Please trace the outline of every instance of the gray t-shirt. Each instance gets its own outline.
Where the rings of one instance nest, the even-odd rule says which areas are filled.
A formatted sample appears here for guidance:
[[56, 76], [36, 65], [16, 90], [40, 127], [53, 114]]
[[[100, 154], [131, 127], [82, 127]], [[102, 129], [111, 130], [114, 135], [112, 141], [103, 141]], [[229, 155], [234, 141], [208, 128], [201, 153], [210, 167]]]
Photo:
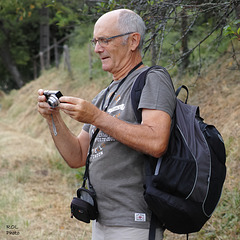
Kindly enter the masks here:
[[[91, 182], [96, 192], [99, 211], [99, 217], [98, 221], [102, 224], [108, 226], [121, 226], [141, 228], [149, 228], [151, 213], [147, 207], [143, 196], [144, 172], [144, 162], [149, 156], [128, 147], [124, 145], [105, 133], [100, 131], [96, 137], [92, 152], [89, 171]], [[140, 99], [139, 108], [158, 109], [166, 112], [172, 117], [174, 112], [176, 99], [174, 89], [170, 77], [161, 70], [152, 69], [148, 74], [146, 82]], [[135, 80], [140, 73], [148, 68], [144, 67], [135, 71], [129, 75], [117, 92], [109, 106], [107, 112], [111, 115], [129, 123], [138, 124], [132, 106], [130, 96], [132, 86]], [[106, 88], [94, 98], [93, 102], [97, 107], [101, 108]], [[109, 97], [116, 89], [120, 81], [117, 81], [110, 84], [108, 93], [106, 98], [105, 105], [108, 103]], [[85, 124], [82, 128], [92, 136], [96, 126]]]

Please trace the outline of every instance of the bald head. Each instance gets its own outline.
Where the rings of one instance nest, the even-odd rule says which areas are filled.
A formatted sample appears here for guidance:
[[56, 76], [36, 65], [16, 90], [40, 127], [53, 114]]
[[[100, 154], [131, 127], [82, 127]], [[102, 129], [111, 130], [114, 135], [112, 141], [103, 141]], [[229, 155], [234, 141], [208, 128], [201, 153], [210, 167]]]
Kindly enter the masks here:
[[[117, 23], [120, 12], [119, 10], [114, 10], [116, 11], [112, 11], [105, 14], [100, 17], [97, 21], [95, 25], [95, 27], [103, 23], [109, 24], [110, 23]], [[113, 27], [116, 25], [114, 24], [112, 27]]]
[[145, 30], [146, 28], [144, 23], [142, 19], [139, 15], [132, 11], [127, 9], [117, 9], [119, 10], [114, 10], [106, 13], [100, 17], [97, 21], [95, 25], [95, 29], [98, 28], [102, 28], [109, 29], [113, 30], [116, 34], [122, 34], [128, 32], [137, 32], [141, 35], [141, 40], [139, 45], [139, 49], [141, 49], [143, 44], [145, 34]]
[[[117, 9], [119, 10], [114, 10], [106, 13], [101, 16], [97, 21], [96, 24], [98, 24], [104, 21], [104, 22], [108, 23], [113, 27], [118, 27], [118, 21], [121, 14], [127, 13], [132, 14], [136, 14], [132, 11], [127, 9]], [[116, 23], [116, 26], [113, 25], [113, 23]]]

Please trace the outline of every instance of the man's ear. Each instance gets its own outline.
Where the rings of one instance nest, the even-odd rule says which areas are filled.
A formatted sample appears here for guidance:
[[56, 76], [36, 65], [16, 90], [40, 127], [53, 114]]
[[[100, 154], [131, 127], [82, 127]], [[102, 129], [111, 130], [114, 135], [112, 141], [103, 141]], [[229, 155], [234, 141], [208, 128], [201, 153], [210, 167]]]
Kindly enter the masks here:
[[135, 32], [134, 34], [133, 32], [130, 38], [130, 47], [132, 51], [135, 51], [138, 47], [140, 43], [141, 37], [139, 33]]

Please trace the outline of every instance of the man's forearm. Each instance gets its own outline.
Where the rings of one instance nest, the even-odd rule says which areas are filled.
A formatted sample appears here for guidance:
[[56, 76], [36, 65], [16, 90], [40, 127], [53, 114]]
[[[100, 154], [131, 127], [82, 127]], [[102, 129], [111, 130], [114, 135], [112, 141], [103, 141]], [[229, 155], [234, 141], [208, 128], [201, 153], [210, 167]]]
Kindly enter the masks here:
[[95, 120], [94, 125], [100, 129], [105, 133], [113, 137], [120, 142], [134, 149], [156, 157], [163, 155], [167, 148], [170, 130], [171, 120], [167, 114], [160, 111], [150, 110], [151, 112], [154, 111], [156, 121], [152, 124], [149, 122], [153, 122], [151, 116], [151, 121], [148, 121], [149, 114], [147, 113], [144, 122], [144, 117], [142, 124], [135, 125], [125, 122], [114, 117], [104, 112]]
[[[85, 165], [85, 156], [83, 156], [83, 153], [78, 138], [74, 135], [72, 133], [68, 128], [62, 119], [59, 113], [55, 115], [53, 115], [53, 119], [48, 119], [47, 121], [52, 137], [57, 148], [59, 152], [70, 167], [75, 168], [81, 167], [81, 166]], [[56, 133], [54, 129], [54, 128], [56, 128]]]

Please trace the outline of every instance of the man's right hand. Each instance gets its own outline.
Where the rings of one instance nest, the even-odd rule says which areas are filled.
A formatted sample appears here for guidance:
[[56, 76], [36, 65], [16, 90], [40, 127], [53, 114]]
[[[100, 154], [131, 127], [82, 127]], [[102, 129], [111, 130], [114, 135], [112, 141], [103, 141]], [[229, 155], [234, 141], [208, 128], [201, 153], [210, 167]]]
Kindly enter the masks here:
[[51, 108], [47, 102], [46, 103], [46, 98], [43, 94], [44, 90], [43, 89], [39, 89], [38, 92], [38, 111], [42, 116], [48, 120], [51, 120], [51, 115], [59, 114], [59, 109], [57, 108]]

